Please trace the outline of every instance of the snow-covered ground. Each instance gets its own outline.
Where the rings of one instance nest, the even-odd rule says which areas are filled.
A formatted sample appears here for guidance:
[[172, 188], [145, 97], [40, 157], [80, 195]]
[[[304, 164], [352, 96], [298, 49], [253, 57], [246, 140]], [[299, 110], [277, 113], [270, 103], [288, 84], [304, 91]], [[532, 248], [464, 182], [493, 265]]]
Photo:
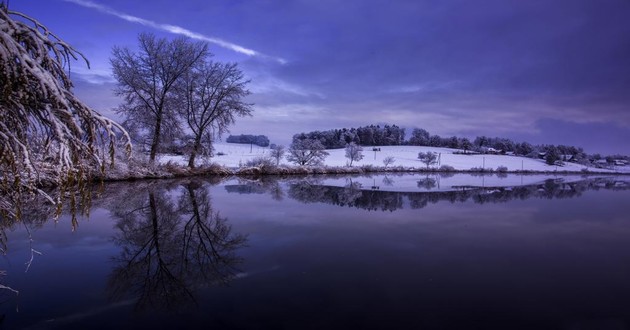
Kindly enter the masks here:
[[[549, 166], [543, 160], [503, 155], [472, 155], [452, 154], [456, 149], [415, 146], [381, 146], [379, 151], [373, 152], [371, 147], [365, 147], [363, 152], [364, 158], [358, 162], [354, 162], [352, 166], [372, 165], [382, 167], [384, 158], [391, 156], [396, 160], [392, 166], [417, 167], [415, 168], [427, 167], [417, 157], [418, 153], [430, 151], [439, 154], [439, 165], [448, 165], [458, 170], [468, 170], [472, 168], [483, 168], [496, 170], [498, 166], [504, 166], [510, 171], [526, 170], [537, 171], [570, 171], [577, 172], [586, 168], [590, 171], [606, 172], [611, 171], [567, 162], [564, 166]], [[239, 144], [221, 142], [214, 144], [215, 156], [208, 160], [231, 168], [236, 168], [257, 157], [269, 156], [269, 148]], [[346, 166], [348, 162], [344, 149], [326, 150], [330, 154], [325, 160], [325, 166]], [[161, 163], [171, 162], [183, 165], [187, 165], [187, 156], [161, 155], [160, 159]], [[618, 172], [630, 172], [630, 166], [620, 166], [613, 169]], [[286, 159], [282, 159], [280, 164], [291, 165]], [[204, 160], [198, 159], [197, 164], [201, 164]]]

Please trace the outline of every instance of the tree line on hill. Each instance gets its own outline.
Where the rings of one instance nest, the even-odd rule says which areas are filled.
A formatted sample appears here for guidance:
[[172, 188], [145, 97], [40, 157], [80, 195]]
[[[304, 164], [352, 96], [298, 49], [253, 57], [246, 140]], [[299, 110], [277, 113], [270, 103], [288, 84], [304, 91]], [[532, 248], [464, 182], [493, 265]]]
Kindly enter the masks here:
[[314, 131], [306, 133], [298, 133], [293, 136], [293, 141], [308, 140], [317, 140], [327, 149], [336, 149], [343, 148], [348, 144], [353, 143], [364, 146], [380, 146], [405, 145], [405, 129], [394, 125], [385, 125], [382, 127], [378, 125], [367, 126], [347, 129], [348, 128], [325, 130], [327, 131]]
[[581, 147], [565, 145], [542, 144], [536, 145], [526, 142], [516, 142], [508, 138], [478, 136], [473, 140], [456, 136], [444, 137], [437, 135], [431, 135], [427, 130], [420, 128], [414, 128], [409, 139], [405, 141], [405, 129], [395, 125], [372, 125], [355, 128], [345, 128], [294, 134], [293, 143], [304, 143], [304, 141], [317, 141], [326, 149], [336, 149], [343, 148], [352, 143], [361, 146], [394, 146], [403, 145], [424, 146], [460, 149], [465, 153], [490, 153], [516, 155], [533, 158], [541, 158], [551, 165], [567, 161], [585, 164], [604, 159], [609, 163], [622, 159], [628, 160], [629, 157], [618, 155], [603, 157], [599, 154], [587, 155]]

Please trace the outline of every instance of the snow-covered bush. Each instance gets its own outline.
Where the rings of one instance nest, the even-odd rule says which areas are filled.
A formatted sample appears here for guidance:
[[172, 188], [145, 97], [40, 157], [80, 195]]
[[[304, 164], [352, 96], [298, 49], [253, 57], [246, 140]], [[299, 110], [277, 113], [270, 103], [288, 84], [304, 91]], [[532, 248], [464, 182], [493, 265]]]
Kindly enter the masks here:
[[245, 164], [246, 167], [251, 167], [270, 168], [274, 168], [275, 166], [274, 160], [270, 158], [266, 157], [256, 157], [254, 158], [246, 161]]

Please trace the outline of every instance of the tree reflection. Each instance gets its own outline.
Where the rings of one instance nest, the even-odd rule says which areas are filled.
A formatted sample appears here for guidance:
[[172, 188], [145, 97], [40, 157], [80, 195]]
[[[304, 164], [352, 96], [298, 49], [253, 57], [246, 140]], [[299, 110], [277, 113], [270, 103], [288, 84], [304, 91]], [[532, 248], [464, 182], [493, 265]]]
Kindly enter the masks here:
[[437, 185], [437, 180], [434, 178], [427, 176], [425, 178], [418, 180], [417, 184], [418, 188], [420, 188], [426, 190], [431, 190], [431, 189], [436, 187]]
[[110, 297], [114, 300], [121, 300], [130, 295], [137, 298], [136, 309], [155, 308], [178, 309], [195, 303], [195, 290], [203, 285], [226, 284], [235, 276], [235, 266], [241, 261], [234, 252], [244, 244], [246, 239], [243, 235], [233, 234], [227, 220], [212, 210], [208, 189], [198, 182], [188, 182], [173, 191], [158, 185], [149, 186], [143, 194], [136, 190], [131, 191], [134, 195], [127, 193], [120, 196], [125, 202], [112, 213], [119, 219], [115, 227], [120, 231], [114, 238], [115, 243], [122, 248], [122, 252], [115, 259], [116, 265], [109, 279], [109, 287]]
[[[427, 191], [437, 186], [437, 179], [428, 176], [417, 182], [418, 187], [426, 191], [401, 192], [397, 191], [367, 190], [356, 184], [350, 184], [343, 187], [337, 186], [328, 186], [309, 180], [303, 180], [289, 183], [288, 196], [303, 203], [326, 203], [341, 206], [347, 206], [370, 210], [392, 211], [403, 208], [405, 198], [409, 201], [408, 205], [413, 209], [423, 208], [432, 203], [447, 201], [452, 203], [470, 201], [478, 204], [491, 203], [501, 203], [516, 199], [541, 198], [545, 199], [558, 198], [572, 198], [580, 196], [584, 191], [601, 189], [618, 190], [625, 190], [630, 189], [630, 184], [626, 181], [613, 178], [589, 178], [575, 182], [565, 182], [561, 179], [549, 179], [539, 184], [510, 187], [470, 187], [466, 186], [456, 187], [449, 191]], [[246, 189], [241, 187], [241, 191]]]

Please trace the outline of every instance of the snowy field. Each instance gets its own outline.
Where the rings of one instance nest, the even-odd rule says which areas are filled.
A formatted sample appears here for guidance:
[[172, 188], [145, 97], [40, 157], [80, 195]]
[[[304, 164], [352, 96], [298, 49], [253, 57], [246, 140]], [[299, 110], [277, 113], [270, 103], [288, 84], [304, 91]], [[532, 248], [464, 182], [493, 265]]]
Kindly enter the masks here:
[[[549, 166], [542, 160], [514, 156], [498, 155], [470, 155], [452, 154], [456, 149], [415, 146], [381, 146], [379, 151], [374, 152], [371, 147], [365, 147], [363, 152], [364, 158], [358, 162], [354, 162], [352, 166], [372, 165], [382, 167], [384, 158], [390, 156], [395, 158], [394, 166], [414, 167], [419, 168], [427, 166], [417, 159], [417, 153], [431, 151], [439, 154], [439, 165], [448, 165], [458, 170], [468, 170], [472, 168], [483, 168], [496, 170], [498, 166], [504, 166], [510, 171], [526, 170], [535, 171], [571, 171], [578, 172], [586, 168], [591, 171], [606, 172], [630, 172], [630, 166], [622, 166], [607, 170], [567, 162], [564, 166]], [[231, 168], [236, 168], [257, 157], [269, 156], [269, 148], [239, 144], [220, 142], [215, 144], [215, 156], [206, 160], [199, 158], [195, 164], [200, 165], [204, 162], [213, 162]], [[349, 163], [345, 155], [345, 149], [335, 149], [326, 151], [330, 154], [325, 158], [325, 166], [345, 166]], [[161, 163], [173, 162], [185, 166], [187, 162], [187, 156], [161, 155], [159, 159]], [[294, 165], [285, 159], [281, 159], [281, 165]]]

